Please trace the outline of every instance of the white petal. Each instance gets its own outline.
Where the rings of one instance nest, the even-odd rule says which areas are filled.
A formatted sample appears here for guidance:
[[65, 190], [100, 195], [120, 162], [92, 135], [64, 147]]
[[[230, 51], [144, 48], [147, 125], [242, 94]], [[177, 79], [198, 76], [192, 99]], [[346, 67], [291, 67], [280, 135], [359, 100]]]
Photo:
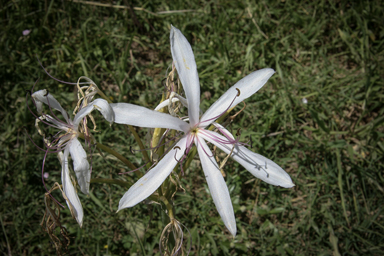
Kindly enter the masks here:
[[[153, 110], [158, 111], [163, 108], [165, 107], [169, 107], [168, 106], [170, 102], [170, 99], [166, 99], [168, 100], [165, 100], [158, 105], [158, 106]], [[177, 98], [172, 98], [172, 103], [178, 102], [180, 100]]]
[[68, 155], [69, 153], [67, 149], [64, 151], [64, 155], [62, 158], [62, 178], [63, 190], [68, 200], [66, 200], [68, 206], [73, 216], [77, 221], [79, 223], [80, 227], [82, 227], [83, 221], [83, 209], [79, 198], [71, 181], [69, 173], [68, 162]]
[[51, 109], [55, 109], [61, 112], [61, 113], [64, 117], [66, 120], [68, 124], [69, 122], [69, 118], [68, 113], [64, 110], [56, 99], [45, 89], [37, 91], [36, 92], [32, 94], [32, 96], [35, 101], [38, 113], [41, 115], [42, 111], [42, 103], [44, 103], [50, 107]]
[[76, 127], [84, 117], [90, 113], [95, 109], [99, 110], [100, 112], [103, 116], [108, 122], [113, 123], [115, 118], [114, 113], [110, 105], [106, 100], [102, 99], [99, 98], [90, 103], [85, 107], [80, 110], [75, 116], [73, 122]]
[[170, 34], [171, 49], [173, 60], [179, 75], [180, 80], [184, 89], [188, 103], [188, 114], [190, 121], [191, 126], [193, 126], [199, 122], [200, 89], [199, 80], [196, 64], [193, 52], [191, 47], [189, 43], [182, 33], [176, 28], [172, 26]]
[[[231, 157], [245, 168], [252, 174], [256, 177], [270, 184], [287, 188], [293, 187], [294, 185], [288, 173], [287, 173], [279, 166], [271, 160], [253, 152], [249, 150], [245, 147], [236, 145], [232, 153]], [[232, 151], [232, 144], [224, 144], [212, 138], [212, 137], [216, 137], [222, 140], [228, 141], [228, 139], [214, 132], [205, 129], [204, 134], [199, 132], [199, 135], [208, 141], [212, 143], [228, 154]]]
[[131, 104], [125, 103], [115, 103], [110, 105], [114, 111], [115, 117], [115, 123], [131, 125], [140, 127], [153, 128], [167, 128], [187, 132], [189, 129], [189, 124], [179, 119], [168, 114], [162, 113], [139, 106]]
[[205, 141], [201, 138], [195, 140], [201, 162], [203, 169], [213, 200], [218, 211], [225, 225], [233, 236], [237, 235], [236, 234], [236, 223], [232, 204], [228, 188], [222, 175], [219, 169], [218, 165]]
[[[172, 103], [179, 101], [181, 102], [181, 103], [184, 107], [188, 107], [188, 100], [183, 97], [173, 92], [172, 92], [170, 97], [172, 98]], [[170, 99], [167, 99], [159, 104], [155, 109], [157, 111], [161, 109], [162, 108], [167, 107], [170, 103]]]
[[[155, 167], [150, 170], [141, 178], [133, 185], [130, 188], [124, 195], [120, 201], [118, 211], [122, 209], [132, 207], [144, 200], [155, 192], [169, 175], [178, 162], [178, 161], [184, 154], [186, 147], [186, 136], [183, 136], [179, 141], [159, 162]], [[179, 150], [174, 148], [179, 147]]]
[[[50, 115], [46, 114], [43, 116], [40, 117], [42, 118], [46, 118], [44, 119], [51, 123], [55, 125], [59, 129], [63, 129], [61, 130], [68, 131], [71, 127], [72, 129], [72, 125], [71, 125], [53, 117]], [[71, 120], [68, 121], [71, 122]]]
[[77, 138], [73, 138], [69, 143], [68, 147], [71, 155], [78, 184], [79, 184], [81, 191], [85, 194], [89, 194], [89, 189], [91, 173], [89, 164], [87, 160], [87, 155], [81, 144]]
[[[264, 85], [268, 80], [275, 72], [272, 68], [266, 68], [254, 72], [245, 77], [239, 81], [224, 93], [204, 114], [201, 118], [201, 121], [210, 120], [202, 123], [199, 127], [205, 127], [212, 123], [215, 120], [225, 111], [229, 108], [235, 106], [244, 100], [251, 96], [264, 86]], [[237, 98], [236, 96], [240, 90], [240, 94]], [[231, 106], [231, 104], [234, 99], [234, 101]]]

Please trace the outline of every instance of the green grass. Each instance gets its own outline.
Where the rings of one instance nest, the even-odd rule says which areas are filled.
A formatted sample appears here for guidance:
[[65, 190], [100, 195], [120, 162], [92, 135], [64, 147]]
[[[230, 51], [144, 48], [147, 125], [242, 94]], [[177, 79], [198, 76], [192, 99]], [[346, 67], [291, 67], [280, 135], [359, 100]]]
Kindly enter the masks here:
[[[277, 72], [261, 90], [246, 101], [247, 107], [229, 127], [235, 132], [241, 126], [243, 142], [252, 139], [254, 151], [274, 160], [290, 174], [296, 185], [292, 190], [268, 185], [256, 179], [234, 161], [229, 160], [225, 168], [227, 182], [233, 202], [238, 230], [237, 236], [233, 239], [223, 224], [212, 201], [198, 160], [194, 160], [181, 181], [186, 191], [175, 196], [176, 218], [189, 229], [192, 239], [191, 255], [383, 255], [384, 249], [384, 125], [384, 26], [382, 22], [384, 6], [380, 1], [352, 2], [348, 1], [319, 1], [315, 3], [290, 1], [265, 1], [236, 3], [232, 1], [176, 1], [171, 6], [162, 1], [114, 1], [115, 5], [127, 6], [130, 2], [132, 9], [121, 9], [63, 1], [16, 1], [0, 2], [1, 25], [0, 34], [0, 72], [1, 90], [0, 113], [1, 119], [0, 160], [0, 250], [3, 255], [54, 255], [56, 250], [39, 226], [45, 210], [43, 196], [45, 191], [41, 181], [41, 167], [44, 154], [36, 150], [26, 134], [41, 145], [41, 139], [34, 126], [34, 119], [26, 107], [25, 95], [39, 77], [36, 89], [48, 89], [67, 110], [75, 108], [76, 88], [52, 81], [42, 70], [37, 61], [37, 55], [51, 74], [60, 79], [73, 82], [83, 75], [91, 77], [113, 101], [138, 104], [151, 108], [155, 107], [163, 90], [161, 83], [171, 62], [169, 34], [171, 24], [180, 29], [191, 43], [199, 71], [202, 96], [201, 108], [205, 110], [228, 88], [250, 72], [266, 67], [274, 68]], [[62, 211], [61, 221], [68, 230], [70, 240], [67, 255], [159, 255], [158, 244], [165, 216], [163, 208], [155, 204], [142, 204], [116, 213], [119, 200], [127, 188], [109, 184], [91, 184], [91, 196], [80, 195], [85, 211], [83, 229], [79, 228], [67, 209]], [[97, 140], [115, 149], [137, 165], [144, 162], [140, 154], [132, 154], [126, 144], [135, 146], [133, 137], [118, 125], [109, 126], [98, 120]], [[117, 178], [133, 183], [139, 178], [134, 174], [121, 176], [117, 173], [128, 169], [114, 159], [100, 157], [95, 151], [92, 178]], [[47, 160], [48, 186], [60, 181], [60, 166], [55, 155], [50, 155]], [[192, 10], [187, 12], [155, 14], [172, 10]], [[144, 138], [148, 129], [136, 129]], [[21, 35], [24, 29], [32, 29], [28, 36]], [[62, 201], [60, 193], [55, 190], [54, 195]]]

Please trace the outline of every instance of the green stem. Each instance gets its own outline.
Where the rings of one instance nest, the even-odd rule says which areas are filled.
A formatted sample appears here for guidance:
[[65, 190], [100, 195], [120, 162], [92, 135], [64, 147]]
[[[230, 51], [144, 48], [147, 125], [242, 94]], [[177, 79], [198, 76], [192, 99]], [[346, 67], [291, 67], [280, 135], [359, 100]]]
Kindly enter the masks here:
[[99, 178], [93, 178], [89, 181], [92, 183], [100, 183], [113, 184], [118, 185], [124, 187], [130, 187], [132, 184], [129, 182], [124, 181], [120, 180], [113, 179]]
[[111, 99], [106, 96], [102, 91], [98, 89], [98, 94], [109, 103], [113, 103]]
[[110, 148], [102, 144], [98, 143], [96, 144], [97, 148], [98, 148], [109, 153], [113, 155], [128, 166], [131, 170], [134, 170], [138, 168], [127, 159], [121, 155], [117, 152]]
[[145, 160], [149, 165], [151, 163], [150, 159], [142, 142], [138, 134], [134, 128], [130, 125], [126, 125], [126, 126], [133, 135], [137, 143], [138, 143], [141, 150], [143, 154], [143, 156]]
[[[96, 147], [107, 152], [113, 155], [127, 165], [130, 169], [134, 170], [138, 168], [127, 159], [114, 150], [100, 143], [96, 142]], [[80, 133], [78, 137], [84, 139], [85, 139], [85, 135], [81, 133]]]
[[[149, 163], [150, 161], [150, 160], [143, 144], [139, 136], [133, 127], [134, 126], [128, 125], [127, 125], [129, 130], [130, 130], [139, 146], [142, 151], [145, 161]], [[99, 95], [109, 103], [113, 103], [111, 99], [110, 99], [100, 90], [98, 90]]]
[[163, 201], [168, 211], [168, 215], [171, 220], [174, 219], [173, 208], [173, 207], [166, 197], [162, 196], [161, 195], [160, 200], [162, 200]]

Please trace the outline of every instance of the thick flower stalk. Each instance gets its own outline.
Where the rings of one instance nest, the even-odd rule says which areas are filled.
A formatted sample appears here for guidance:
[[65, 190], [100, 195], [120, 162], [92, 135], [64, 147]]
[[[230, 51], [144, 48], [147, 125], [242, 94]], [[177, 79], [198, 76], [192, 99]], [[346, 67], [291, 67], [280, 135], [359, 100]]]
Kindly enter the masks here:
[[[114, 119], [114, 114], [112, 109], [106, 100], [102, 99], [97, 99], [80, 108], [72, 121], [67, 113], [56, 99], [44, 89], [36, 92], [32, 94], [39, 116], [36, 121], [44, 123], [59, 130], [60, 131], [49, 140], [45, 139], [47, 152], [58, 153], [62, 168], [61, 176], [62, 180], [64, 194], [68, 207], [80, 226], [82, 226], [83, 220], [83, 209], [80, 201], [70, 177], [68, 160], [70, 153], [73, 163], [73, 168], [75, 172], [78, 183], [82, 192], [88, 194], [89, 190], [91, 171], [86, 152], [78, 139], [82, 134], [79, 130], [81, 123], [86, 130], [86, 117], [95, 109], [99, 110], [103, 116], [108, 122], [113, 123]], [[43, 103], [49, 106], [51, 115], [43, 113]], [[53, 113], [53, 109], [59, 111], [66, 121], [61, 120]]]
[[[172, 57], [185, 92], [188, 108], [188, 122], [164, 113], [161, 113], [130, 104], [124, 103], [110, 104], [115, 113], [115, 122], [143, 127], [172, 129], [184, 132], [184, 134], [154, 167], [135, 183], [124, 195], [120, 201], [118, 210], [134, 206], [148, 197], [155, 192], [170, 174], [176, 165], [185, 159], [192, 146], [196, 145], [206, 179], [215, 205], [224, 223], [234, 237], [236, 234], [236, 222], [229, 192], [221, 172], [212, 152], [205, 141], [210, 142], [228, 154], [256, 177], [270, 184], [287, 188], [294, 186], [290, 177], [284, 170], [271, 160], [249, 150], [236, 140], [228, 130], [214, 121], [235, 106], [258, 91], [274, 73], [273, 69], [267, 68], [254, 72], [242, 79], [234, 85], [215, 102], [204, 114], [200, 116], [200, 87], [196, 64], [192, 49], [187, 40], [177, 28], [172, 26], [170, 36]], [[206, 129], [211, 125], [215, 125], [219, 133]]]

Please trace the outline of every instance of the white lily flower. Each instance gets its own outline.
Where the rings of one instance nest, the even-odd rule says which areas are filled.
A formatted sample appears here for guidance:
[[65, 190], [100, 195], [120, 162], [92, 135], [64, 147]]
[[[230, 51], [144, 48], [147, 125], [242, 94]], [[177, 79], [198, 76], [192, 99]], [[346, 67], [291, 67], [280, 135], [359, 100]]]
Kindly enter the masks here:
[[[205, 141], [212, 143], [228, 154], [232, 152], [231, 157], [238, 162], [256, 177], [270, 184], [287, 188], [294, 186], [290, 177], [282, 168], [272, 161], [249, 150], [236, 140], [229, 131], [220, 125], [213, 122], [230, 108], [238, 104], [258, 91], [274, 73], [273, 69], [267, 68], [254, 72], [242, 79], [234, 85], [215, 102], [203, 115], [199, 117], [200, 93], [199, 79], [193, 52], [191, 47], [187, 40], [179, 30], [172, 26], [170, 36], [172, 56], [186, 95], [188, 110], [189, 123], [167, 114], [161, 113], [137, 106], [132, 110], [134, 105], [123, 103], [111, 104], [115, 114], [115, 122], [119, 123], [152, 128], [167, 128], [181, 131], [185, 133], [174, 146], [159, 162], [155, 167], [150, 170], [132, 186], [124, 195], [120, 201], [118, 210], [134, 206], [148, 197], [158, 189], [165, 179], [169, 176], [176, 164], [184, 159], [194, 144], [196, 145], [206, 179], [215, 205], [224, 223], [234, 237], [236, 234], [236, 222], [229, 192], [218, 165], [211, 151]], [[212, 122], [224, 136], [206, 129]]]
[[[37, 110], [40, 116], [38, 120], [61, 131], [54, 136], [50, 145], [47, 145], [49, 152], [59, 153], [59, 157], [62, 167], [62, 178], [63, 190], [66, 197], [66, 201], [71, 212], [81, 227], [83, 222], [83, 209], [78, 196], [73, 185], [69, 175], [68, 158], [69, 154], [72, 156], [73, 166], [81, 191], [86, 194], [89, 194], [89, 189], [91, 173], [90, 167], [85, 150], [78, 139], [80, 122], [95, 109], [98, 109], [109, 123], [114, 123], [114, 114], [112, 109], [106, 100], [102, 99], [97, 99], [81, 109], [75, 116], [73, 120], [70, 119], [68, 113], [64, 110], [56, 99], [44, 89], [36, 92], [32, 94]], [[49, 106], [52, 115], [42, 114], [42, 107], [43, 103]], [[60, 111], [64, 118], [65, 122], [56, 117], [53, 113], [53, 109]]]

